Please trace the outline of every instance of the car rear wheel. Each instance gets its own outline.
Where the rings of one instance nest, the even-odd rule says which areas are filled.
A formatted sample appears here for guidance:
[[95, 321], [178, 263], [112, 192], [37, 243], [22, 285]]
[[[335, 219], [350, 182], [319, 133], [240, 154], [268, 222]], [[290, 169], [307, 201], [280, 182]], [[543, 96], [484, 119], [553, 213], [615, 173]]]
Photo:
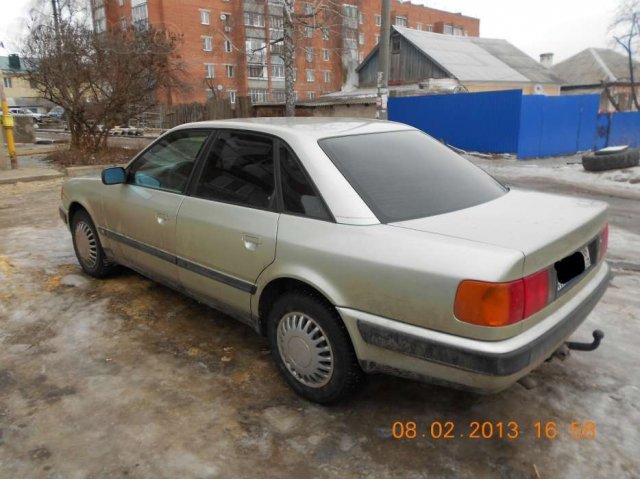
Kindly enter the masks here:
[[354, 391], [361, 382], [363, 376], [346, 329], [335, 309], [318, 295], [308, 292], [293, 292], [285, 294], [276, 300], [269, 314], [267, 333], [273, 357], [280, 371], [289, 385], [301, 396], [311, 401], [324, 404], [337, 402], [346, 398]]
[[107, 258], [102, 247], [97, 231], [88, 213], [84, 210], [80, 210], [73, 215], [72, 222], [72, 235], [75, 254], [84, 272], [93, 277], [98, 278], [102, 278], [112, 273], [114, 266]]

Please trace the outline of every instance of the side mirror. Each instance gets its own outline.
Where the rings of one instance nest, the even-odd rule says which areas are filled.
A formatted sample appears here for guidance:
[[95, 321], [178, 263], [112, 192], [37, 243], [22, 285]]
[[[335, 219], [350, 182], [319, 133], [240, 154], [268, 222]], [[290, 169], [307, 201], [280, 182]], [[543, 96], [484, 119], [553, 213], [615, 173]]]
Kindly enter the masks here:
[[103, 184], [110, 185], [121, 184], [126, 182], [126, 172], [124, 168], [120, 167], [112, 167], [103, 170], [101, 176]]

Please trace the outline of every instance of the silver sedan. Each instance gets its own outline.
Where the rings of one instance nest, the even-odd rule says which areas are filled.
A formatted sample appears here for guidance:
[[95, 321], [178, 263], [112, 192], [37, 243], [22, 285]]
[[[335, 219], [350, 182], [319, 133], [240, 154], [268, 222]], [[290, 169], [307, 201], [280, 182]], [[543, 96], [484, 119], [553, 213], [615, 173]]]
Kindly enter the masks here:
[[492, 393], [508, 387], [552, 355], [580, 325], [607, 288], [609, 270], [604, 258], [607, 245], [606, 205], [593, 201], [508, 189], [463, 158], [420, 131], [402, 124], [361, 119], [282, 118], [203, 122], [183, 125], [168, 132], [140, 153], [126, 167], [107, 168], [100, 178], [70, 179], [63, 187], [60, 215], [69, 226], [80, 265], [87, 274], [100, 278], [109, 275], [117, 265], [124, 265], [249, 324], [269, 340], [273, 357], [286, 382], [301, 396], [320, 403], [334, 402], [352, 393], [367, 372], [384, 372]]

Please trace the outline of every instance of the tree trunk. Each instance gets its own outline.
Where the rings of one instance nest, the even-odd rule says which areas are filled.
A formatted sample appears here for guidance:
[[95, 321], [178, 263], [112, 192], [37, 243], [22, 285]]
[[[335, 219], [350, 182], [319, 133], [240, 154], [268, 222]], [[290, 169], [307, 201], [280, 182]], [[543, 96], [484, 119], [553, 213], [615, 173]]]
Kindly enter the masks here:
[[284, 41], [284, 51], [285, 85], [285, 116], [290, 117], [295, 116], [295, 46], [294, 42], [295, 28], [293, 16], [294, 14], [294, 0], [285, 0], [283, 5], [284, 11]]
[[637, 15], [634, 13], [632, 17], [632, 21], [631, 32], [629, 36], [627, 54], [628, 52], [628, 63], [632, 97], [636, 110], [640, 111], [640, 106], [637, 95], [635, 85], [634, 63], [633, 58], [633, 50], [632, 39], [639, 33], [636, 31], [637, 21]]

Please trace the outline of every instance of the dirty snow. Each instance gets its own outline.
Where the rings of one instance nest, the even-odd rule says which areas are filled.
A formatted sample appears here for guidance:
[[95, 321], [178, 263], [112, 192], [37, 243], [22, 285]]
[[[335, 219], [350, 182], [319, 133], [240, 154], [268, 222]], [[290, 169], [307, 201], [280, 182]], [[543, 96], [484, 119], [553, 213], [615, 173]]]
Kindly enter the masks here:
[[[0, 477], [189, 477], [238, 476], [335, 477], [640, 477], [640, 376], [637, 369], [640, 362], [640, 228], [618, 228], [618, 217], [612, 216], [609, 253], [614, 275], [611, 287], [574, 339], [589, 340], [592, 329], [601, 328], [607, 333], [601, 348], [592, 353], [574, 353], [564, 362], [545, 363], [531, 375], [538, 386], [530, 391], [518, 384], [497, 395], [481, 396], [384, 376], [375, 376], [350, 403], [322, 408], [299, 399], [284, 383], [268, 355], [266, 342], [246, 327], [217, 312], [128, 271], [101, 282], [84, 276], [75, 260], [69, 234], [56, 215], [60, 183], [44, 182], [27, 186], [0, 187]], [[421, 432], [427, 433], [430, 422], [455, 421], [456, 431], [468, 433], [471, 421], [518, 421], [521, 433], [517, 440], [455, 438], [447, 440], [419, 436], [413, 440], [393, 440], [390, 430], [394, 421], [416, 421]], [[595, 421], [597, 433], [593, 440], [569, 438], [568, 427], [573, 422]], [[562, 433], [556, 440], [537, 439], [533, 427], [536, 421], [557, 421]], [[624, 224], [640, 225], [640, 211], [632, 208]]]

